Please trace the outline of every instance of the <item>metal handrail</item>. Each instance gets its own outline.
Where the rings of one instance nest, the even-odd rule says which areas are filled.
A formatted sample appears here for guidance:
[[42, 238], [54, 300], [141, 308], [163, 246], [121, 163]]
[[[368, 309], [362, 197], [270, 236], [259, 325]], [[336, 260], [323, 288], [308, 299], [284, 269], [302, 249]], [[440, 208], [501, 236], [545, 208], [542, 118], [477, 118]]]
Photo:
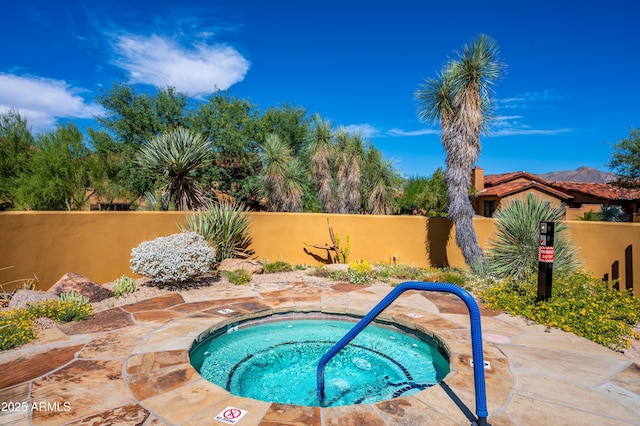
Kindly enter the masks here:
[[396, 287], [384, 298], [320, 359], [317, 369], [317, 387], [318, 397], [322, 404], [324, 397], [324, 370], [327, 363], [350, 342], [386, 308], [405, 291], [412, 290], [446, 292], [454, 294], [463, 300], [469, 311], [470, 319], [475, 390], [477, 422], [472, 423], [481, 426], [489, 426], [486, 419], [488, 415], [487, 407], [486, 394], [480, 313], [477, 303], [470, 293], [458, 286], [446, 283], [430, 282], [404, 282]]

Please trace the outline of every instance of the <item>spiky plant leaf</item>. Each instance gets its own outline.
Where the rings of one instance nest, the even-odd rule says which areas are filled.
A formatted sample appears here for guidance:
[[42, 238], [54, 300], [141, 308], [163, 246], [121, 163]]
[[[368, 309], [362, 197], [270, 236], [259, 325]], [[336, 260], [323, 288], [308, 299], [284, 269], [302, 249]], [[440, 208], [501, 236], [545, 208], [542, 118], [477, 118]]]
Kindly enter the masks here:
[[155, 174], [157, 178], [166, 181], [165, 191], [169, 193], [179, 210], [195, 210], [201, 208], [207, 201], [203, 191], [194, 174], [198, 169], [202, 167], [209, 152], [209, 143], [201, 134], [179, 127], [153, 138], [142, 147], [136, 159], [138, 164], [149, 173]]
[[229, 258], [246, 258], [251, 256], [255, 253], [250, 248], [252, 241], [250, 234], [250, 223], [249, 212], [243, 204], [230, 201], [224, 201], [220, 200], [206, 205], [204, 210], [185, 216], [185, 226], [181, 226], [181, 229], [195, 232], [200, 235], [215, 249], [216, 257], [219, 261]]
[[497, 231], [490, 243], [488, 260], [492, 273], [501, 278], [512, 278], [516, 280], [524, 280], [538, 269], [538, 255], [540, 222], [555, 222], [554, 247], [555, 254], [554, 265], [554, 270], [568, 272], [576, 270], [580, 265], [577, 255], [577, 249], [570, 239], [567, 232], [568, 226], [564, 220], [565, 209], [561, 206], [557, 207], [551, 207], [548, 202], [530, 193], [525, 199], [514, 200], [504, 209], [499, 210], [495, 215]]

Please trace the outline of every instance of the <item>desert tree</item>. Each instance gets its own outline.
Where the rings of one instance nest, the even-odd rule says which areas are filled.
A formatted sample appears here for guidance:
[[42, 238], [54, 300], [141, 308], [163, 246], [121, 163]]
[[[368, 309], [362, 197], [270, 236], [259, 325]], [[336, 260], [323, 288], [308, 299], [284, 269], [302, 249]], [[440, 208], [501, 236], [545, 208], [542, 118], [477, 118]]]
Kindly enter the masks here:
[[468, 194], [471, 184], [471, 171], [481, 151], [480, 134], [487, 129], [487, 122], [491, 115], [491, 89], [500, 76], [504, 66], [498, 57], [498, 48], [496, 42], [488, 36], [480, 35], [464, 46], [457, 59], [447, 62], [438, 77], [426, 79], [416, 92], [419, 119], [429, 122], [439, 122], [441, 129], [441, 139], [446, 155], [447, 215], [456, 225], [456, 243], [460, 248], [467, 264], [471, 266], [478, 266], [484, 264], [484, 255], [479, 245], [472, 221], [474, 213]]

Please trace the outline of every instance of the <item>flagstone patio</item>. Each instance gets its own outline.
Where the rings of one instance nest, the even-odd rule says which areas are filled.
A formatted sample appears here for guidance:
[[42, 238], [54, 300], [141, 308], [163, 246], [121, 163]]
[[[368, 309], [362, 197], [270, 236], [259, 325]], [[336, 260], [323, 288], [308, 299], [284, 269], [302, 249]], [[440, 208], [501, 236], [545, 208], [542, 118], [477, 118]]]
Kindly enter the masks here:
[[[321, 286], [302, 283], [274, 283], [211, 289], [207, 288], [182, 294], [174, 293], [101, 312], [85, 321], [65, 324], [47, 330], [38, 342], [0, 354], [0, 400], [3, 404], [0, 414], [0, 424], [25, 425], [175, 425], [230, 424], [214, 419], [232, 406], [245, 412], [236, 425], [470, 425], [475, 413], [474, 387], [468, 314], [463, 303], [452, 295], [412, 291], [404, 294], [381, 314], [384, 318], [406, 326], [434, 333], [444, 341], [450, 352], [451, 372], [442, 383], [413, 395], [372, 404], [330, 408], [291, 406], [238, 397], [201, 378], [189, 363], [188, 351], [194, 340], [211, 329], [246, 319], [282, 312], [319, 312], [364, 315], [392, 289], [387, 285], [365, 286], [329, 283]], [[640, 425], [640, 367], [619, 354], [570, 333], [553, 330], [504, 313], [482, 309], [482, 319], [485, 360], [489, 361], [491, 368], [485, 369], [489, 420], [493, 426], [520, 425]]]

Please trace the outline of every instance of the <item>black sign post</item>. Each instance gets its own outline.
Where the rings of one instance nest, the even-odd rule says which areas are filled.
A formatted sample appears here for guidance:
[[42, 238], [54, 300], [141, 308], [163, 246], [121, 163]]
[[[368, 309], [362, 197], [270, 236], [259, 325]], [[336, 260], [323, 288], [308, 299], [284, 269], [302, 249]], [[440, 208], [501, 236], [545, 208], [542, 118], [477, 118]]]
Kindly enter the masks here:
[[538, 268], [538, 288], [537, 301], [546, 301], [551, 297], [552, 287], [552, 279], [554, 256], [554, 222], [540, 222], [540, 228], [538, 258], [539, 263]]

